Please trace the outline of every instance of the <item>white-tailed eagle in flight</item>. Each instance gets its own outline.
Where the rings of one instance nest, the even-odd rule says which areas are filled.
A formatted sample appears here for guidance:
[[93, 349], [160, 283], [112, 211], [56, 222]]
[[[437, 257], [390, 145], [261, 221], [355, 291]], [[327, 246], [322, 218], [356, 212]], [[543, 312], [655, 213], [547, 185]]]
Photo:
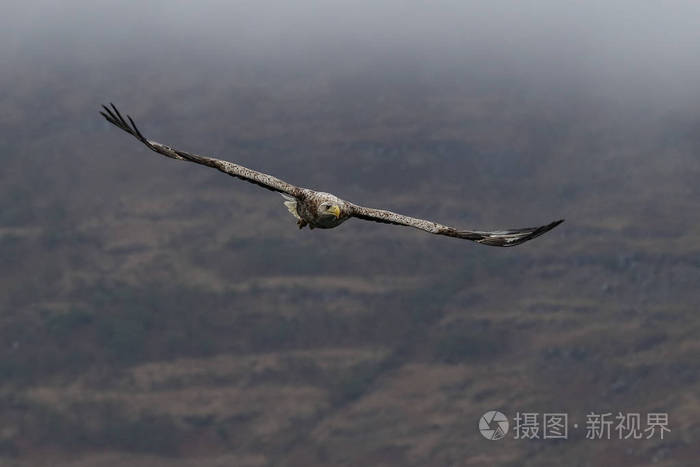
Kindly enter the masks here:
[[166, 157], [194, 162], [215, 168], [229, 175], [280, 193], [285, 199], [284, 203], [296, 220], [300, 229], [307, 225], [311, 228], [334, 228], [352, 217], [376, 222], [413, 227], [434, 234], [470, 240], [484, 245], [504, 247], [514, 246], [526, 242], [547, 232], [563, 222], [563, 219], [538, 227], [491, 231], [479, 231], [461, 230], [430, 221], [406, 216], [389, 211], [359, 206], [330, 194], [296, 186], [272, 176], [226, 161], [181, 151], [145, 138], [129, 115], [126, 121], [112, 103], [111, 109], [105, 106], [100, 113], [106, 120], [136, 138], [150, 149]]

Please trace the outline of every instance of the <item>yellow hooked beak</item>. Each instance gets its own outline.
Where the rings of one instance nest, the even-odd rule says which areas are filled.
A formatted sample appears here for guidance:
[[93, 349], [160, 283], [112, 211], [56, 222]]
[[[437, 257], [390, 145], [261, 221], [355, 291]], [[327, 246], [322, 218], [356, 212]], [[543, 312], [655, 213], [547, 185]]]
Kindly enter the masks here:
[[328, 210], [330, 212], [336, 217], [336, 219], [340, 217], [340, 210], [339, 206], [336, 205], [332, 205]]

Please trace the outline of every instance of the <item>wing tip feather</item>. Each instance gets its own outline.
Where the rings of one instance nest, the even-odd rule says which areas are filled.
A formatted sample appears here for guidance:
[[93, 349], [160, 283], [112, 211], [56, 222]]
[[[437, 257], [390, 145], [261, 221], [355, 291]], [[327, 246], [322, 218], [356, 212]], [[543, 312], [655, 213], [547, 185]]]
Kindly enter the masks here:
[[151, 142], [144, 137], [131, 116], [127, 114], [125, 120], [124, 118], [114, 103], [110, 102], [111, 109], [106, 105], [102, 104], [101, 106], [104, 111], [99, 111], [100, 114], [110, 123], [133, 136], [152, 150], [156, 151]]
[[533, 228], [519, 229], [508, 234], [486, 236], [482, 239], [477, 241], [478, 243], [490, 246], [511, 247], [524, 243], [540, 236], [550, 231], [565, 221], [565, 219], [559, 219], [548, 224]]

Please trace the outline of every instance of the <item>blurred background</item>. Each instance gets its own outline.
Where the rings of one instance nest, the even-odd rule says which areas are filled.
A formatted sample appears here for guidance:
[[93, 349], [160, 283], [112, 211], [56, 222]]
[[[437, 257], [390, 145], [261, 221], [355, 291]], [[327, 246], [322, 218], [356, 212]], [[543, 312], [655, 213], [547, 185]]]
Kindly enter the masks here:
[[[696, 2], [580, 1], [283, 1], [19, 2], [4, 2], [0, 31], [0, 464], [10, 466], [423, 466], [698, 465], [700, 429], [700, 315], [700, 183], [700, 5]], [[216, 156], [366, 205], [466, 228], [487, 229], [539, 225], [562, 217], [568, 220], [549, 234], [517, 248], [496, 249], [398, 227], [353, 220], [332, 231], [299, 231], [279, 196], [207, 168], [160, 157], [106, 122], [96, 112], [110, 100], [134, 118], [147, 137], [192, 152]], [[484, 439], [477, 428], [480, 415], [496, 408], [513, 422], [517, 412], [568, 413], [568, 440]], [[586, 439], [586, 415], [592, 413], [642, 413], [668, 413], [670, 433], [648, 439]]]

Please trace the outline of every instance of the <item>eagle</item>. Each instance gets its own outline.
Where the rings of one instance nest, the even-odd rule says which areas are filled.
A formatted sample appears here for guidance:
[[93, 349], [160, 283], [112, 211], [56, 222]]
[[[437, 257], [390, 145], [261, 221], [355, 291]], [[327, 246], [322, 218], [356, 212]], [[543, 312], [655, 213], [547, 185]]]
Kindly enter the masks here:
[[300, 229], [304, 227], [326, 229], [335, 228], [352, 217], [368, 221], [412, 227], [433, 234], [469, 240], [483, 245], [503, 247], [515, 246], [533, 239], [553, 229], [565, 220], [562, 219], [537, 227], [489, 231], [461, 230], [431, 221], [398, 214], [391, 211], [360, 206], [331, 194], [293, 185], [271, 175], [256, 171], [225, 160], [188, 153], [145, 138], [129, 115], [125, 119], [114, 104], [110, 103], [111, 108], [104, 105], [99, 113], [109, 122], [137, 139], [151, 150], [169, 158], [193, 162], [214, 168], [236, 178], [252, 183], [269, 190], [278, 192], [284, 197], [284, 205], [295, 218]]

